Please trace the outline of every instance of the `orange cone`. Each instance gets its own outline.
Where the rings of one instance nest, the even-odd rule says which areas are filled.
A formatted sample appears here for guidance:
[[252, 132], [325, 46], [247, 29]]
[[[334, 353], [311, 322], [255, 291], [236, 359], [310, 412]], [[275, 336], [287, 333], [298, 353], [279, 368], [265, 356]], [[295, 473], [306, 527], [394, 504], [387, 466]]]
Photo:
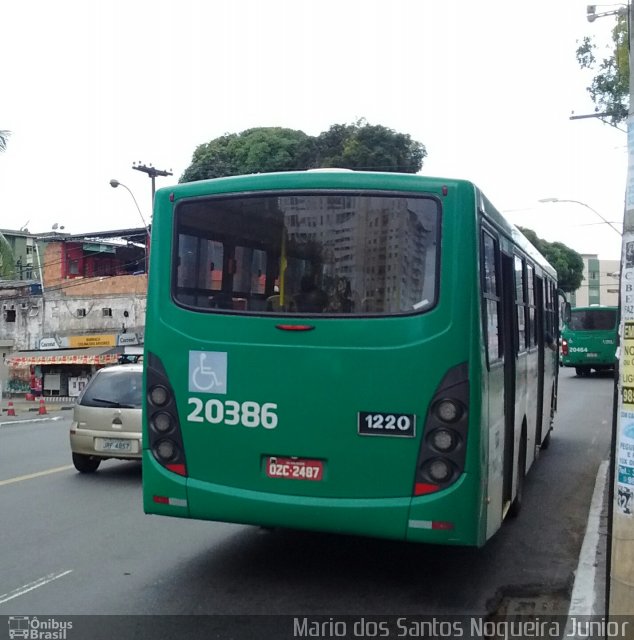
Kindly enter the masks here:
[[16, 416], [16, 415], [12, 400], [8, 402], [7, 416]]
[[45, 415], [48, 413], [47, 412], [43, 397], [40, 397], [38, 414], [41, 415]]

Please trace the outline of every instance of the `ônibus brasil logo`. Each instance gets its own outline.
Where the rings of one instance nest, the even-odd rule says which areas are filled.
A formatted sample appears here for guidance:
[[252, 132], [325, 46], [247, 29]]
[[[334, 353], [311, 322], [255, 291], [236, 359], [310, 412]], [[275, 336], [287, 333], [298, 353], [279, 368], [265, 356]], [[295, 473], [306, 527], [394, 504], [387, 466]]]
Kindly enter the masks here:
[[62, 621], [51, 618], [39, 618], [35, 616], [9, 616], [8, 620], [10, 640], [18, 639], [31, 640], [68, 640], [68, 630], [72, 629], [73, 623], [70, 621]]

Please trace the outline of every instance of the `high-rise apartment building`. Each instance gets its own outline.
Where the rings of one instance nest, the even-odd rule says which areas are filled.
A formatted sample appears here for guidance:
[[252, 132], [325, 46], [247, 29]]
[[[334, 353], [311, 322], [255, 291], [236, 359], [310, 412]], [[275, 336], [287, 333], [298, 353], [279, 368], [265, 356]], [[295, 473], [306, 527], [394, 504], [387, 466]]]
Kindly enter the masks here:
[[612, 306], [617, 306], [619, 301], [618, 296], [620, 273], [620, 260], [600, 260], [596, 254], [582, 254], [584, 265], [583, 274], [584, 278], [579, 288], [569, 296], [572, 306], [586, 306], [598, 304]]

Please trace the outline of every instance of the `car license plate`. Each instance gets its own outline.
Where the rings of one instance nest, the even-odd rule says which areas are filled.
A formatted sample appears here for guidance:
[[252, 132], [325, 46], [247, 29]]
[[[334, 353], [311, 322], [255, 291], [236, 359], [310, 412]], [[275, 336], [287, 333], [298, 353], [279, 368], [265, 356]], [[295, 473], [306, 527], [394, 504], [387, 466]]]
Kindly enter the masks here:
[[278, 478], [302, 480], [315, 481], [321, 481], [323, 477], [323, 461], [319, 460], [270, 456], [265, 459], [265, 467], [266, 475], [271, 478]]
[[128, 439], [102, 438], [97, 438], [96, 445], [97, 449], [104, 451], [132, 452], [132, 440]]
[[587, 358], [596, 358], [598, 357], [598, 353], [590, 352], [589, 351], [586, 355]]

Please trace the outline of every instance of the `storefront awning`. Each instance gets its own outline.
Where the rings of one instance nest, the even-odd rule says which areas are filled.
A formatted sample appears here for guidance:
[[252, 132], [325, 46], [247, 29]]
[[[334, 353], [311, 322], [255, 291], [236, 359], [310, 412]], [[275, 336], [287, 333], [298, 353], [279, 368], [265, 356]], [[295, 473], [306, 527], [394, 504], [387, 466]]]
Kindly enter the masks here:
[[23, 364], [32, 365], [50, 365], [57, 364], [61, 365], [90, 364], [94, 365], [117, 364], [119, 356], [118, 350], [111, 347], [96, 348], [67, 349], [59, 350], [45, 350], [17, 352], [6, 356], [6, 364], [10, 366]]

